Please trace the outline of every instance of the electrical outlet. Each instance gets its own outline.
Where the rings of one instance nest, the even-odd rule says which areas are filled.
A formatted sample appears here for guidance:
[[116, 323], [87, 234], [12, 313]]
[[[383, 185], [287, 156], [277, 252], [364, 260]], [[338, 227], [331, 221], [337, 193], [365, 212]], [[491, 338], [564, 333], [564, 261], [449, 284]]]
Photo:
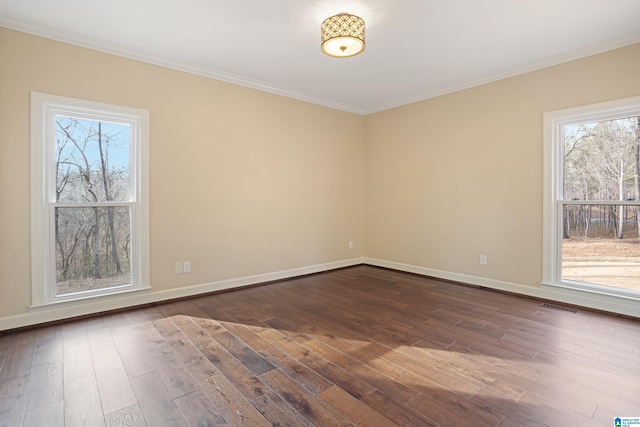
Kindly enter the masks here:
[[191, 269], [191, 265], [190, 261], [184, 261], [183, 264], [183, 272], [186, 273], [190, 273]]
[[175, 272], [176, 274], [180, 274], [183, 273], [183, 263], [181, 262], [175, 262]]
[[350, 250], [354, 248], [354, 243], [353, 241], [349, 241], [348, 244], [348, 249], [350, 249]]
[[487, 256], [485, 255], [480, 255], [480, 265], [487, 265]]

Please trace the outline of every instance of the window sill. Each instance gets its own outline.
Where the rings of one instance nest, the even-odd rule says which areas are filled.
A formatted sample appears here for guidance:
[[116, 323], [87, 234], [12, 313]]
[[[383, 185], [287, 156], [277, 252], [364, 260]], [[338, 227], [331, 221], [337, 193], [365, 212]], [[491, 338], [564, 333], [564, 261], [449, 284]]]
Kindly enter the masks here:
[[45, 301], [31, 305], [28, 310], [31, 312], [37, 312], [37, 311], [68, 307], [79, 306], [90, 303], [97, 303], [119, 299], [124, 296], [130, 296], [133, 294], [139, 294], [151, 292], [151, 287], [147, 286], [148, 287], [140, 287], [124, 289], [107, 293], [92, 294], [78, 295], [74, 297], [68, 297], [57, 300]]
[[556, 283], [542, 282], [541, 287], [549, 289], [566, 289], [587, 294], [594, 294], [623, 299], [628, 300], [640, 301], [640, 292], [631, 290], [621, 289], [604, 286], [593, 284], [577, 282], [568, 282]]

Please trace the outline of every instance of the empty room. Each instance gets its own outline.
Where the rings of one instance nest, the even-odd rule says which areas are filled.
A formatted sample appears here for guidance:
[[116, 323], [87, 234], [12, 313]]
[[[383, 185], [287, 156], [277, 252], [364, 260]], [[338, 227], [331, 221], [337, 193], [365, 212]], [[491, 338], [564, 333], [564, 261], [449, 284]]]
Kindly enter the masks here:
[[564, 426], [640, 426], [640, 3], [635, 0], [530, 2], [494, 1], [247, 1], [91, 2], [76, 0], [0, 0], [0, 426]]

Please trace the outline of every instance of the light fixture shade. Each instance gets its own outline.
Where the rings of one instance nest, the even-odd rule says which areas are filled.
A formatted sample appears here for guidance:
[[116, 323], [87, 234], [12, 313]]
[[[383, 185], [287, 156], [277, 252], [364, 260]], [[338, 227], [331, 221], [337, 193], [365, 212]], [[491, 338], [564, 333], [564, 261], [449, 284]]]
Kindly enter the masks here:
[[348, 57], [356, 55], [362, 52], [365, 48], [365, 24], [363, 19], [357, 16], [344, 13], [339, 14], [328, 18], [321, 24], [322, 45], [321, 46], [323, 52], [329, 56], [340, 57]]

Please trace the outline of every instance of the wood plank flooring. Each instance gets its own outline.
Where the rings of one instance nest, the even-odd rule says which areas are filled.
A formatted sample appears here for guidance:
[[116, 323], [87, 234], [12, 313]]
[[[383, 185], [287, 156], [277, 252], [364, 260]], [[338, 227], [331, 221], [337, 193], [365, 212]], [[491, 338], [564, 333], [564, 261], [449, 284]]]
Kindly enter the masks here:
[[538, 301], [367, 266], [358, 266], [292, 280], [0, 335], [0, 426], [397, 426], [612, 426], [615, 416], [640, 416], [640, 321], [582, 310], [575, 314], [541, 307]]

